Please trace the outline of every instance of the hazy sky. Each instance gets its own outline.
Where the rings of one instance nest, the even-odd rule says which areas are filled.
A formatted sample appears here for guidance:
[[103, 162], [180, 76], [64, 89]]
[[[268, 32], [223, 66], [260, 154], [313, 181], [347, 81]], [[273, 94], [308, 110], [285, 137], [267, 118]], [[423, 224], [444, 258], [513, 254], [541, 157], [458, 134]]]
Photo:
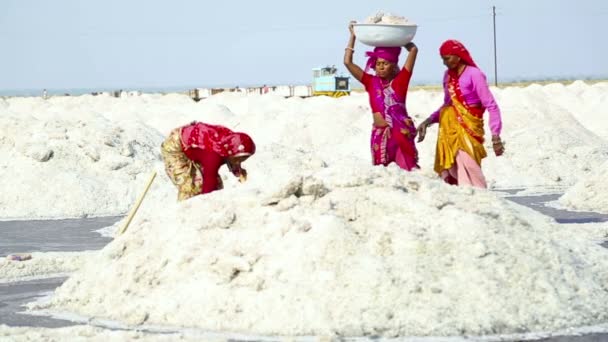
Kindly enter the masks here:
[[[431, 0], [417, 1], [395, 0], [261, 0], [255, 1], [159, 0], [3, 0], [0, 15], [0, 90], [19, 89], [192, 87], [276, 84], [306, 84], [310, 82], [313, 67], [336, 64], [341, 72], [346, 72], [342, 60], [348, 37], [348, 23], [351, 19], [362, 20], [380, 10], [407, 17], [419, 25], [415, 39], [420, 51], [413, 78], [414, 83], [439, 83], [444, 69], [438, 54], [438, 48], [442, 41], [451, 38], [459, 39], [468, 47], [477, 63], [493, 82], [494, 76], [492, 18], [492, 5], [497, 6], [498, 80], [586, 77], [608, 77], [606, 33], [608, 18], [608, 0], [460, 0]], [[369, 47], [357, 42], [354, 60], [361, 66], [365, 65], [364, 53]]]

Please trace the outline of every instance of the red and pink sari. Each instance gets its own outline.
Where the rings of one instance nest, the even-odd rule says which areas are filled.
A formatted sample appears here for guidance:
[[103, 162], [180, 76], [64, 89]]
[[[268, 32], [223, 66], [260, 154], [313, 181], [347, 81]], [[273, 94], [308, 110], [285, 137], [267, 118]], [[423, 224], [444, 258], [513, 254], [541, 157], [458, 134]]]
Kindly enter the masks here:
[[[371, 146], [372, 160], [374, 165], [387, 165], [394, 161], [401, 168], [409, 171], [415, 168], [419, 168], [418, 163], [418, 153], [415, 144], [416, 129], [413, 121], [407, 113], [405, 105], [405, 97], [398, 95], [392, 84], [384, 86], [380, 77], [370, 75], [366, 73], [366, 79], [371, 76], [366, 87], [370, 96], [370, 103], [373, 113], [379, 113], [388, 125], [383, 127], [373, 125], [371, 136]], [[392, 82], [397, 81], [397, 78]]]
[[[255, 153], [255, 145], [253, 141], [247, 134], [233, 131], [223, 126], [207, 124], [199, 122], [194, 122], [189, 125], [174, 129], [161, 146], [161, 152], [165, 165], [165, 169], [168, 176], [178, 189], [178, 200], [183, 200], [204, 193], [204, 183], [213, 184], [213, 190], [223, 188], [222, 180], [217, 172], [217, 168], [224, 163], [228, 164], [231, 172], [238, 177], [239, 169], [231, 167], [226, 158], [231, 157], [249, 156]], [[213, 170], [212, 175], [204, 176], [209, 173], [204, 169]]]

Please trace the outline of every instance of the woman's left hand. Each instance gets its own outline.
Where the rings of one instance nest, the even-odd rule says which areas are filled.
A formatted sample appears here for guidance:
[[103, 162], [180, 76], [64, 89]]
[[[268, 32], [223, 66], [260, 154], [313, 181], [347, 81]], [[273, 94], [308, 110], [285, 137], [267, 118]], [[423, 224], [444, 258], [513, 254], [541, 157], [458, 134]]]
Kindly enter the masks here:
[[493, 136], [492, 139], [492, 141], [494, 152], [496, 156], [500, 156], [504, 153], [505, 149], [504, 144], [501, 139], [500, 136]]
[[419, 125], [416, 131], [417, 131], [417, 134], [418, 138], [417, 142], [422, 142], [424, 139], [426, 135], [426, 131], [429, 125], [430, 124], [428, 119], [426, 119]]

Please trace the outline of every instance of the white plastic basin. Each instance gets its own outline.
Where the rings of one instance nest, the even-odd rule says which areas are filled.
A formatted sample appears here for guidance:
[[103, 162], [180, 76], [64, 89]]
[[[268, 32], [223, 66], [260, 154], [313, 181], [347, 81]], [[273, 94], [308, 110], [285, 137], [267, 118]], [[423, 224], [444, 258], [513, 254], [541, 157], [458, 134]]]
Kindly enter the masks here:
[[417, 31], [417, 25], [405, 25], [383, 24], [353, 24], [354, 31], [357, 38], [361, 43], [371, 46], [384, 46], [388, 47], [393, 46], [403, 46], [412, 41]]

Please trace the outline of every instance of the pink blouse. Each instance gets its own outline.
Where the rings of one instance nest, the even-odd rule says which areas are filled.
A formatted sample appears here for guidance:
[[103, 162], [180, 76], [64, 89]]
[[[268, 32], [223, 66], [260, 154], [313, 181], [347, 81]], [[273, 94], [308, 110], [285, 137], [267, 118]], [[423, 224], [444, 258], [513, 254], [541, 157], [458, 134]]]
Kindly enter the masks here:
[[[473, 106], [481, 106], [487, 109], [489, 113], [489, 125], [492, 135], [500, 135], [502, 127], [501, 114], [500, 110], [491, 92], [487, 83], [486, 77], [482, 71], [475, 67], [467, 66], [463, 71], [458, 80], [466, 104]], [[442, 107], [451, 104], [451, 99], [449, 94], [447, 85], [448, 79], [448, 74], [446, 70], [443, 81], [444, 93], [444, 104], [436, 111], [431, 114], [430, 119], [431, 123], [437, 123], [439, 120], [439, 114]]]

